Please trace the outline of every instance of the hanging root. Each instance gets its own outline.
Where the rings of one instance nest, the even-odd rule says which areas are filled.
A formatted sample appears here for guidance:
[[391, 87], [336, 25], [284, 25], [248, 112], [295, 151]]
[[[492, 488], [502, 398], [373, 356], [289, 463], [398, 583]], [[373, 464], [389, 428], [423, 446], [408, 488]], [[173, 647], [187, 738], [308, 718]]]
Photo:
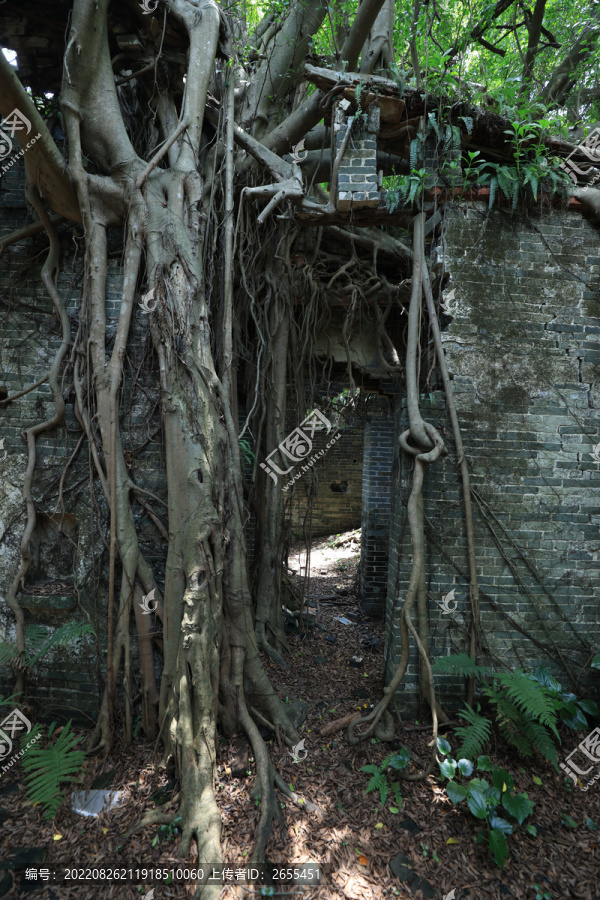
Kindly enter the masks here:
[[[57, 290], [55, 282], [59, 263], [59, 244], [53, 224], [38, 193], [32, 186], [27, 188], [27, 197], [38, 213], [43, 227], [47, 232], [50, 242], [49, 252], [41, 272], [42, 281], [53, 302], [62, 330], [62, 341], [56, 353], [47, 377], [52, 393], [56, 409], [55, 415], [46, 421], [30, 427], [23, 433], [27, 441], [28, 453], [28, 460], [23, 483], [23, 495], [27, 512], [27, 521], [20, 545], [21, 555], [21, 563], [18, 571], [7, 592], [6, 603], [15, 615], [17, 647], [22, 659], [25, 653], [24, 628], [25, 624], [23, 611], [17, 599], [17, 594], [24, 581], [31, 564], [31, 554], [30, 543], [36, 522], [36, 513], [33, 495], [33, 480], [36, 464], [36, 439], [38, 435], [53, 428], [63, 420], [65, 408], [65, 403], [58, 382], [60, 369], [67, 352], [70, 340], [70, 328], [69, 319], [64, 305]], [[18, 667], [15, 689], [17, 695], [23, 693], [25, 688], [25, 672], [23, 667]], [[24, 235], [20, 231], [16, 240]]]
[[[433, 769], [437, 744], [438, 719], [448, 722], [448, 718], [436, 701], [431, 667], [428, 657], [428, 633], [425, 572], [424, 512], [422, 494], [425, 466], [436, 461], [446, 451], [442, 437], [433, 426], [423, 421], [419, 408], [419, 388], [418, 365], [423, 278], [423, 247], [424, 215], [420, 214], [415, 221], [412, 292], [409, 314], [406, 360], [406, 376], [409, 429], [400, 436], [399, 445], [404, 452], [415, 457], [412, 488], [407, 507], [407, 516], [410, 530], [413, 556], [411, 575], [401, 614], [401, 658], [390, 684], [384, 690], [384, 697], [368, 716], [353, 721], [348, 727], [348, 739], [352, 745], [363, 741], [372, 735], [385, 714], [390, 703], [407, 670], [410, 652], [410, 635], [414, 638], [418, 650], [421, 667], [421, 690], [431, 709], [433, 724], [432, 750], [429, 762], [423, 772], [406, 777], [412, 780], [425, 778]], [[416, 600], [418, 604], [419, 629], [415, 628], [410, 615]]]

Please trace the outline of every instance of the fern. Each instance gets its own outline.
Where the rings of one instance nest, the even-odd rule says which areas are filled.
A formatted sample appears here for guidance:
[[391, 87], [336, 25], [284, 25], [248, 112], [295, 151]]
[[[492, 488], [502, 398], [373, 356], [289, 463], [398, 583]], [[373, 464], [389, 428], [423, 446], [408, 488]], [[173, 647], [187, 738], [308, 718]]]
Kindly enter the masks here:
[[[63, 798], [62, 787], [66, 782], [71, 784], [82, 768], [86, 755], [84, 751], [73, 749], [82, 738], [70, 732], [71, 722], [69, 721], [54, 744], [45, 748], [36, 743], [27, 749], [23, 757], [22, 762], [25, 773], [25, 781], [28, 799], [33, 804], [39, 803], [43, 807], [46, 819], [53, 819]], [[39, 730], [38, 725], [26, 737], [30, 742]], [[56, 723], [52, 723], [47, 736], [52, 736]]]
[[19, 654], [16, 644], [0, 642], [0, 665], [4, 665], [12, 659], [16, 658]]
[[439, 141], [442, 141], [442, 136], [437, 120], [435, 113], [428, 113], [429, 127], [430, 130], [434, 131]]
[[552, 730], [555, 735], [559, 737], [556, 725], [556, 710], [558, 703], [549, 690], [521, 670], [517, 670], [513, 673], [504, 672], [497, 675], [498, 682], [504, 687], [507, 695], [518, 706], [523, 710], [528, 717], [538, 720]]
[[417, 169], [419, 152], [420, 152], [420, 142], [416, 139], [412, 139], [410, 146], [410, 164], [411, 170]]
[[526, 721], [524, 725], [525, 733], [531, 744], [541, 754], [558, 770], [558, 753], [551, 736], [547, 729], [538, 722]]
[[[62, 646], [87, 634], [95, 634], [92, 626], [86, 623], [68, 623], [56, 629], [48, 641], [48, 632], [45, 626], [34, 624], [26, 625], [24, 632], [25, 640], [28, 650], [25, 654], [24, 660], [26, 665], [32, 667], [49, 651], [52, 646]], [[16, 645], [12, 643], [0, 643], [0, 666], [19, 656], [19, 652]]]
[[459, 712], [458, 716], [469, 723], [467, 727], [459, 727], [455, 728], [455, 733], [462, 743], [458, 751], [458, 756], [470, 759], [474, 759], [481, 754], [489, 741], [491, 733], [491, 721], [474, 710], [467, 704], [464, 710]]
[[490, 668], [476, 665], [466, 652], [437, 658], [433, 666], [433, 671], [442, 674], [451, 674], [456, 673], [465, 677], [475, 677], [479, 679], [483, 678], [490, 673]]

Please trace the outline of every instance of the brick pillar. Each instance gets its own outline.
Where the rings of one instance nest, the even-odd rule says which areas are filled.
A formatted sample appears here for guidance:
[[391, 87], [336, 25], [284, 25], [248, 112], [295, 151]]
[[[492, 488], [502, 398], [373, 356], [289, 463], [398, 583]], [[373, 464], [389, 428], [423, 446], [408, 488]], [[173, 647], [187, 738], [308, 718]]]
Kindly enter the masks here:
[[[378, 186], [377, 161], [376, 154], [377, 145], [376, 136], [379, 130], [380, 116], [379, 108], [373, 105], [369, 108], [366, 121], [360, 129], [354, 124], [352, 133], [340, 164], [337, 188], [338, 192], [337, 209], [341, 211], [353, 208], [377, 207], [381, 201]], [[339, 152], [351, 118], [344, 107], [345, 100], [335, 108], [334, 123], [334, 139], [335, 155]]]
[[362, 494], [362, 528], [359, 588], [361, 604], [365, 613], [380, 618], [384, 618], [387, 588], [391, 498], [391, 479], [393, 452], [393, 418], [384, 400], [365, 427], [364, 444]]

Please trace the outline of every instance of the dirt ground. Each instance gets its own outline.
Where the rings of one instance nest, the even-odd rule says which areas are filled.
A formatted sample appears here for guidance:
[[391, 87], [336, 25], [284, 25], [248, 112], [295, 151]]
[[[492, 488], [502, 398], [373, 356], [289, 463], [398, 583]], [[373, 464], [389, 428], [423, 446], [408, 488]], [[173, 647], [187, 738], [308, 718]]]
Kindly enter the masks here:
[[[586, 792], [571, 789], [544, 759], [522, 759], [500, 743], [490, 752], [491, 759], [512, 773], [517, 791], [526, 791], [535, 805], [530, 821], [538, 828], [536, 838], [521, 832], [508, 836], [510, 853], [504, 869], [497, 868], [484, 845], [474, 842], [477, 823], [462, 807], [453, 807], [436, 776], [421, 782], [402, 782], [402, 807], [388, 799], [383, 809], [377, 793], [364, 794], [368, 776], [359, 769], [368, 763], [379, 763], [393, 749], [406, 746], [414, 756], [425, 759], [430, 732], [409, 721], [398, 724], [393, 744], [370, 741], [356, 747], [349, 746], [344, 731], [323, 737], [319, 731], [330, 722], [353, 712], [368, 710], [381, 696], [384, 653], [383, 623], [362, 617], [356, 593], [360, 532], [317, 541], [311, 550], [310, 624], [289, 622], [288, 638], [293, 656], [289, 670], [268, 669], [279, 693], [303, 722], [299, 729], [305, 745], [295, 760], [286, 745], [279, 746], [266, 730], [276, 768], [297, 794], [319, 808], [311, 812], [277, 792], [283, 818], [267, 848], [270, 862], [288, 867], [312, 861], [321, 867], [320, 885], [274, 888], [225, 886], [222, 897], [300, 896], [306, 900], [369, 900], [430, 897], [451, 900], [517, 898], [598, 900], [598, 826], [600, 822], [600, 783]], [[153, 744], [137, 740], [133, 746], [119, 745], [105, 763], [91, 758], [86, 765], [84, 784], [124, 791], [123, 804], [95, 818], [79, 816], [64, 803], [53, 822], [47, 822], [39, 808], [28, 804], [18, 767], [0, 779], [0, 897], [34, 896], [82, 900], [145, 897], [149, 900], [191, 897], [192, 884], [150, 882], [138, 887], [110, 884], [44, 885], [25, 880], [25, 866], [68, 867], [180, 868], [213, 861], [177, 858], [178, 836], [174, 829], [151, 826], [124, 836], [144, 811], [162, 803], [167, 810], [176, 787], [168, 778]], [[237, 738], [219, 745], [217, 797], [222, 812], [224, 860], [234, 871], [250, 858], [259, 810], [252, 796], [254, 764], [244, 740]], [[298, 550], [288, 560], [298, 582], [305, 561]], [[582, 737], [566, 731], [564, 746], [572, 749]]]

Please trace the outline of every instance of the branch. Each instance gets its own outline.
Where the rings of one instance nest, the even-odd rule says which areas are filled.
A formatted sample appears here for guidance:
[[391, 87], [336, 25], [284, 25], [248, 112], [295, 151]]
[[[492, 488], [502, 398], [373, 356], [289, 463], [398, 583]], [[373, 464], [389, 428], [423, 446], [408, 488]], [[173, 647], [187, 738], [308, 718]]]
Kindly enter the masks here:
[[526, 21], [528, 32], [528, 44], [524, 60], [522, 82], [520, 93], [524, 93], [533, 73], [534, 62], [536, 56], [539, 51], [539, 46], [543, 20], [546, 4], [546, 0], [536, 0], [536, 2], [533, 14], [527, 16]]
[[282, 99], [289, 91], [302, 61], [309, 49], [309, 38], [319, 30], [327, 11], [327, 7], [323, 0], [305, 0], [305, 3], [290, 3], [289, 11], [266, 57], [262, 62], [248, 92], [248, 106], [243, 122], [244, 126], [261, 138], [266, 131], [270, 120], [280, 107]]
[[340, 51], [341, 59], [347, 63], [347, 68], [351, 70], [356, 67], [362, 49], [376, 20], [385, 0], [363, 0], [358, 9], [349, 33]]
[[475, 26], [468, 37], [465, 41], [456, 42], [446, 62], [446, 69], [458, 53], [465, 49], [470, 42], [480, 42], [480, 39], [490, 27], [494, 21], [508, 9], [512, 6], [515, 0], [497, 0], [496, 5], [489, 19], [484, 19]]
[[[583, 31], [579, 39], [555, 69], [541, 95], [541, 99], [544, 104], [556, 107], [563, 105], [569, 93], [579, 77], [576, 73], [578, 66], [591, 56], [600, 31], [600, 27], [588, 25]], [[600, 9], [597, 9], [594, 18], [598, 20]]]
[[[293, 173], [292, 165], [283, 160], [262, 143], [254, 138], [238, 125], [233, 122], [233, 135], [235, 142], [247, 152], [270, 172], [275, 181], [279, 182], [292, 177]], [[218, 117], [214, 110], [207, 107], [205, 113], [206, 119], [218, 128]]]

